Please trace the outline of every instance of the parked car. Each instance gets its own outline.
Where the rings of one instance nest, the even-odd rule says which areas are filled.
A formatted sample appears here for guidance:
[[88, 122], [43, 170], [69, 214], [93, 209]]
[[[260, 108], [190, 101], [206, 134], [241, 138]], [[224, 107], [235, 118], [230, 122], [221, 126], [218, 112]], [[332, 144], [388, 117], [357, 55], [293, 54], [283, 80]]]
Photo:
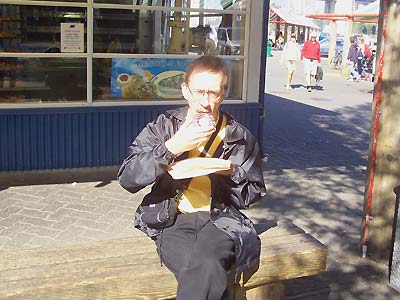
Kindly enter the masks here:
[[[321, 56], [326, 57], [328, 56], [329, 52], [330, 43], [330, 39], [328, 38], [326, 38], [320, 41], [320, 52]], [[343, 51], [344, 41], [342, 38], [337, 38], [336, 43], [336, 52], [341, 51]]]

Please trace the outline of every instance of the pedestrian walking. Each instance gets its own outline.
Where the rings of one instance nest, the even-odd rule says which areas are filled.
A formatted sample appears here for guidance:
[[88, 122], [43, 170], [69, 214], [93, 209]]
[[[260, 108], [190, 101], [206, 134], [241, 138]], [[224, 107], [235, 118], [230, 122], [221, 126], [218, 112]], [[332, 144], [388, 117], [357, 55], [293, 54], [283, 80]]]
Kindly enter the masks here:
[[359, 50], [358, 46], [355, 41], [355, 40], [354, 36], [350, 37], [350, 45], [347, 57], [348, 62], [350, 70], [350, 76], [347, 80], [359, 81], [361, 76], [358, 71], [358, 54], [359, 56], [358, 50]]
[[311, 92], [311, 81], [313, 77], [315, 79], [317, 72], [317, 68], [321, 61], [320, 52], [320, 45], [317, 39], [317, 33], [313, 31], [310, 35], [310, 39], [305, 42], [301, 52], [301, 59], [304, 63], [304, 70], [306, 78], [306, 87], [308, 92]]
[[369, 46], [365, 44], [365, 40], [362, 36], [358, 38], [359, 41], [358, 46], [357, 59], [358, 57], [357, 69], [360, 76], [360, 78], [365, 79], [363, 78], [368, 78], [368, 70], [370, 66], [372, 59], [372, 53]]
[[289, 90], [292, 88], [291, 85], [293, 79], [293, 75], [296, 68], [296, 61], [300, 59], [300, 51], [296, 38], [296, 34], [292, 32], [290, 40], [286, 43], [283, 49], [283, 52], [280, 61], [282, 65], [284, 62], [288, 73], [287, 74], [287, 78], [286, 89]]

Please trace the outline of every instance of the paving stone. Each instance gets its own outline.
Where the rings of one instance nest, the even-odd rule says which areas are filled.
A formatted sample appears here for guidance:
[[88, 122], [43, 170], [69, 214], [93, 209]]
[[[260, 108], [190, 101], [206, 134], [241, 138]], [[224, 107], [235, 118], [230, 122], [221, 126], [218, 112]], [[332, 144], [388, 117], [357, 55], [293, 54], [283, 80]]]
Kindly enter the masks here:
[[95, 220], [99, 220], [101, 217], [101, 215], [88, 212], [78, 211], [72, 210], [70, 214], [68, 214], [72, 217], [84, 219]]
[[30, 227], [32, 226], [31, 224], [16, 222], [2, 230], [1, 235], [2, 236], [8, 237], [14, 239], [15, 239], [18, 234], [24, 232]]
[[13, 214], [15, 215], [10, 215], [9, 217], [2, 219], [0, 219], [0, 226], [3, 227], [10, 227], [19, 222], [25, 219], [25, 217], [19, 215]]
[[13, 206], [18, 207], [20, 207], [28, 209], [39, 210], [43, 209], [44, 205], [45, 206], [43, 203], [39, 202], [36, 202], [20, 200]]
[[103, 205], [95, 207], [93, 210], [93, 214], [94, 213], [102, 215], [107, 214], [109, 212], [113, 211], [115, 209], [116, 205], [112, 204], [103, 204]]
[[13, 206], [18, 203], [19, 203], [19, 201], [15, 199], [11, 198], [6, 198], [4, 199], [0, 199], [0, 210], [4, 210], [11, 206]]
[[20, 232], [22, 233], [18, 233], [15, 237], [10, 239], [10, 240], [3, 244], [1, 248], [4, 250], [16, 249], [25, 248], [27, 244], [34, 239], [37, 238], [34, 234], [30, 234], [25, 232]]
[[68, 205], [64, 202], [56, 201], [53, 201], [53, 202], [45, 206], [42, 210], [42, 211], [46, 211], [54, 214], [58, 209], [62, 208], [66, 205]]
[[69, 209], [80, 212], [87, 212], [92, 213], [95, 208], [92, 206], [85, 205], [81, 204], [68, 204], [64, 207], [67, 209]]
[[55, 222], [50, 220], [46, 220], [41, 218], [31, 217], [24, 217], [23, 219], [23, 223], [31, 224], [32, 225], [36, 226], [51, 227]]
[[96, 230], [100, 230], [105, 232], [109, 232], [109, 230], [106, 230], [110, 227], [110, 223], [94, 221], [94, 220], [81, 219], [77, 219], [77, 221], [73, 224], [80, 227], [84, 227], [88, 229]]
[[50, 213], [47, 218], [49, 220], [51, 220], [58, 221], [62, 219], [66, 216], [72, 215], [70, 214], [76, 211], [73, 210], [71, 209], [62, 208], [57, 209], [54, 213]]
[[40, 218], [46, 219], [49, 214], [49, 212], [45, 212], [40, 210], [32, 209], [27, 209], [25, 208], [21, 210], [17, 213], [20, 215], [31, 217]]
[[29, 228], [24, 231], [27, 233], [36, 234], [37, 236], [46, 237], [56, 238], [62, 231], [63, 230], [57, 229], [52, 229], [47, 227], [37, 226], [30, 226]]
[[82, 193], [81, 193], [71, 190], [66, 190], [66, 189], [62, 191], [57, 193], [57, 194], [61, 194], [63, 196], [70, 197], [68, 198], [82, 199], [82, 198], [84, 195], [83, 191]]
[[69, 216], [65, 216], [61, 218], [54, 223], [51, 228], [63, 230], [69, 229], [68, 228], [80, 219], [77, 218], [74, 218]]
[[36, 236], [30, 240], [29, 243], [26, 244], [26, 247], [48, 247], [60, 245], [67, 243], [67, 241], [61, 241], [53, 238], [47, 237], [40, 237]]
[[11, 206], [4, 209], [5, 210], [0, 210], [0, 218], [4, 218], [2, 219], [9, 217], [14, 214], [16, 214], [22, 210], [24, 209], [21, 207], [15, 207]]
[[60, 192], [60, 190], [59, 189], [55, 189], [50, 187], [50, 188], [48, 187], [43, 190], [37, 191], [34, 195], [41, 198], [47, 198], [56, 194]]
[[100, 240], [106, 240], [115, 238], [118, 236], [114, 233], [106, 232], [100, 230], [90, 229], [85, 228], [84, 233], [83, 231], [82, 236], [86, 237], [90, 237], [91, 239]]
[[0, 187], [0, 200], [2, 201], [6, 199], [11, 198], [14, 194], [6, 189], [2, 190], [1, 189], [1, 185]]
[[56, 238], [58, 240], [66, 241], [70, 241], [74, 242], [77, 241], [81, 241], [85, 239], [85, 238], [80, 235], [85, 231], [85, 228], [72, 225], [65, 230], [60, 233]]
[[8, 242], [11, 241], [11, 238], [4, 236], [0, 235], [0, 249], [3, 249], [4, 245]]

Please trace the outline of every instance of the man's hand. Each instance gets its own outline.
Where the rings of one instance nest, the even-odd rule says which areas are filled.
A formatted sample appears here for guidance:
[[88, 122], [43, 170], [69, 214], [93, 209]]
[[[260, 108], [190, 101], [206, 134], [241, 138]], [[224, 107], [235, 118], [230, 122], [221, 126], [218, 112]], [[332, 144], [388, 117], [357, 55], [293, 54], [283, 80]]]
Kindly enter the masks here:
[[213, 123], [203, 124], [195, 123], [193, 118], [187, 118], [186, 120], [175, 134], [175, 135], [165, 142], [166, 146], [170, 152], [176, 155], [183, 152], [188, 151], [196, 147], [198, 144], [207, 140], [215, 130], [215, 127]]

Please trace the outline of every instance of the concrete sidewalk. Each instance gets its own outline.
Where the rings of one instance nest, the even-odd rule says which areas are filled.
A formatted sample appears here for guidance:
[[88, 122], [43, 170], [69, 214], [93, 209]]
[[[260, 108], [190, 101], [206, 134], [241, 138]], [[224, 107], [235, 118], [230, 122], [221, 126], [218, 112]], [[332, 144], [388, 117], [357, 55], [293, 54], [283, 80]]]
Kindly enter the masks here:
[[[274, 56], [268, 59], [265, 105], [265, 115], [263, 149], [269, 160], [264, 166], [265, 182], [271, 194], [268, 199], [252, 207], [247, 214], [256, 221], [276, 219], [291, 221], [317, 237], [329, 247], [328, 272], [319, 276], [292, 280], [288, 282], [286, 299], [348, 300], [357, 299], [400, 299], [400, 294], [387, 285], [387, 267], [361, 258], [358, 245], [360, 238], [364, 188], [365, 181], [373, 84], [369, 82], [348, 82], [336, 71], [323, 64], [324, 76], [322, 87], [309, 93], [302, 85], [304, 81], [300, 64], [295, 75], [295, 89], [289, 91], [285, 90], [286, 72], [279, 62], [281, 52], [273, 51]], [[117, 166], [100, 168], [31, 172], [0, 174], [0, 250], [10, 251], [22, 248], [55, 245], [85, 241], [112, 239], [140, 235], [131, 225], [135, 209], [146, 190], [133, 195], [123, 190], [116, 181]]]

